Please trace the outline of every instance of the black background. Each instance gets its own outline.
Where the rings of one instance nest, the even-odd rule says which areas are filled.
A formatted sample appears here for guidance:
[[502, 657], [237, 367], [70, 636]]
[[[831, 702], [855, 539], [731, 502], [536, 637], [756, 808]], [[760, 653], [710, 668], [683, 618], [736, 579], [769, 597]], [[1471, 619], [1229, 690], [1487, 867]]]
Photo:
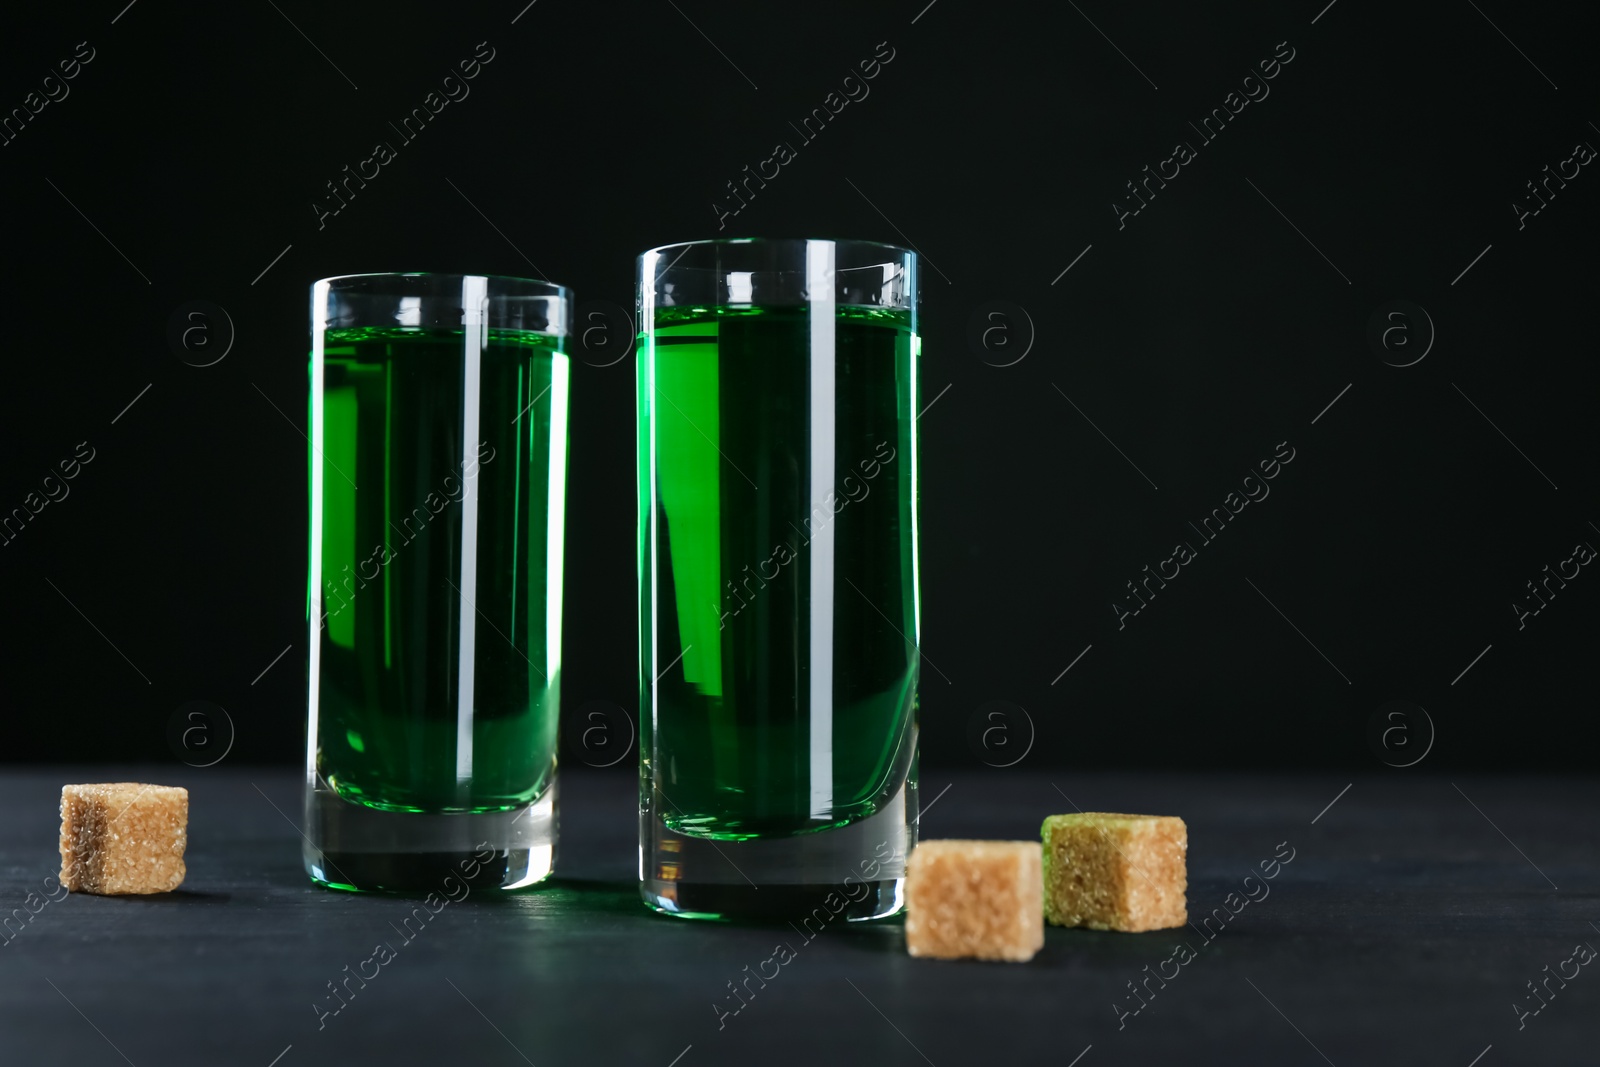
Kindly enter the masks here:
[[[113, 1], [9, 10], [0, 49], [0, 112], [10, 112], [86, 39], [95, 57], [0, 153], [7, 336], [0, 390], [0, 512], [9, 513], [85, 440], [96, 458], [0, 550], [6, 760], [172, 760], [166, 726], [189, 700], [227, 709], [237, 762], [297, 762], [304, 738], [307, 305], [313, 279], [358, 271], [435, 270], [549, 277], [592, 299], [632, 307], [634, 256], [657, 243], [715, 236], [724, 183], [789, 140], [799, 153], [720, 235], [857, 237], [914, 245], [925, 254], [922, 451], [923, 749], [927, 763], [1101, 766], [1371, 767], [1404, 760], [1368, 744], [1373, 716], [1406, 700], [1407, 760], [1435, 728], [1431, 768], [1587, 766], [1595, 740], [1594, 597], [1587, 568], [1521, 630], [1512, 603], [1581, 541], [1600, 544], [1594, 466], [1593, 242], [1600, 181], [1587, 166], [1521, 229], [1511, 203], [1580, 141], [1599, 146], [1591, 29], [1557, 6], [1364, 4], [1085, 5], [632, 3], [244, 5]], [[607, 368], [574, 361], [563, 691], [567, 713], [598, 700], [636, 708], [632, 356]], [[1295, 460], [1123, 630], [1111, 605], [1145, 566], [1157, 564], [1282, 441]], [[485, 40], [495, 58], [396, 160], [319, 230], [316, 200]], [[190, 367], [167, 342], [169, 316], [192, 299], [221, 305], [237, 332], [226, 359]], [[1391, 367], [1366, 337], [1373, 312], [1400, 298], [1424, 307], [1437, 336], [1421, 363]], [[810, 145], [790, 130], [882, 41], [895, 57]], [[1191, 129], [1282, 43], [1295, 55], [1211, 144]], [[1181, 140], [1198, 156], [1121, 229], [1112, 204]], [[972, 350], [968, 329], [996, 299], [1016, 306], [1004, 351]], [[1004, 751], [971, 742], [973, 719], [1006, 724]], [[1413, 316], [1404, 358], [1424, 350], [1428, 328]]]

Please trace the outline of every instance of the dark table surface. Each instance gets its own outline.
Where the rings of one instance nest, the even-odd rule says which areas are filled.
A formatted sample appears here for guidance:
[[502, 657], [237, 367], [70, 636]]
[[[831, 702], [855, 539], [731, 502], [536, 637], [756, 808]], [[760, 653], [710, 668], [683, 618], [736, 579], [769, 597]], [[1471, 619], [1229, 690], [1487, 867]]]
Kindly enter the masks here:
[[[412, 904], [400, 898], [330, 892], [309, 885], [299, 866], [299, 776], [280, 769], [63, 768], [0, 774], [0, 915], [15, 914], [0, 950], [0, 1063], [299, 1066], [313, 1063], [751, 1065], [792, 1062], [963, 1065], [1017, 1061], [1096, 1067], [1107, 1064], [1594, 1064], [1600, 1061], [1600, 968], [1571, 962], [1578, 944], [1600, 945], [1599, 780], [1578, 778], [1394, 775], [1342, 776], [925, 772], [923, 837], [1035, 838], [1042, 815], [1079, 808], [1180, 814], [1190, 826], [1190, 918], [1221, 908], [1230, 920], [1208, 939], [1192, 928], [1135, 935], [1049, 928], [1045, 948], [1028, 965], [909, 959], [900, 920], [827, 930], [806, 944], [789, 927], [695, 923], [653, 915], [637, 900], [633, 778], [624, 772], [564, 774], [558, 875], [544, 886], [492, 899], [484, 892], [447, 906], [407, 944], [395, 935]], [[146, 899], [73, 895], [39, 906], [56, 863], [57, 803], [62, 782], [133, 779], [184, 785], [192, 791], [188, 878], [180, 892]], [[717, 1019], [729, 982], [769, 957], [781, 939], [797, 954], [739, 1014]], [[315, 1005], [382, 940], [401, 948], [338, 1014], [321, 1018]], [[1258, 863], [1293, 851], [1263, 898], [1231, 914]], [[1128, 984], [1175, 971], [1143, 986], [1141, 1010]], [[1167, 963], [1181, 942], [1194, 952], [1186, 964]], [[1527, 982], [1546, 981], [1536, 1002]]]

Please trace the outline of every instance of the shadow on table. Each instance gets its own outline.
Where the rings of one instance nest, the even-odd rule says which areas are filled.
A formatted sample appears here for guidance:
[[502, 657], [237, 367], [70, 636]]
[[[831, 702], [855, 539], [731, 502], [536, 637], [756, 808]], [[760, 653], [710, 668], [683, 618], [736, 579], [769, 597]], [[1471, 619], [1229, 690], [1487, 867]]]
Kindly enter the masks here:
[[171, 892], [151, 894], [118, 894], [114, 895], [82, 894], [88, 896], [95, 896], [101, 899], [115, 900], [127, 905], [140, 905], [154, 907], [188, 906], [222, 904], [228, 903], [232, 898], [231, 893], [205, 892], [180, 888]]

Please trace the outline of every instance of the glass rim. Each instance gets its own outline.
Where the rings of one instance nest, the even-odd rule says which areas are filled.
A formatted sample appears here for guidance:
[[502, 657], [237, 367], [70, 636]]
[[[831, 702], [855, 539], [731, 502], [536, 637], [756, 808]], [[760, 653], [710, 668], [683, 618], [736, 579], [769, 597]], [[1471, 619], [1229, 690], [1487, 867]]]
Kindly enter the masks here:
[[332, 288], [339, 288], [339, 283], [370, 279], [389, 278], [427, 278], [445, 281], [457, 281], [467, 278], [481, 278], [487, 281], [542, 287], [552, 291], [541, 295], [554, 296], [566, 301], [572, 301], [573, 291], [570, 287], [543, 279], [518, 276], [474, 273], [417, 271], [388, 271], [384, 272], [368, 272], [331, 276], [318, 279], [312, 283], [312, 289], [325, 284]]
[[[721, 237], [668, 243], [645, 250], [637, 258], [641, 266], [647, 256], [654, 254], [660, 256], [670, 251], [685, 250], [696, 246], [737, 245], [754, 245], [771, 247], [786, 246], [796, 246], [802, 248], [812, 241], [826, 241], [837, 246], [846, 246], [867, 249], [879, 249], [896, 256], [919, 256], [916, 250], [881, 242], [851, 238], [757, 237]], [[679, 268], [684, 269], [707, 269], [703, 268]]]

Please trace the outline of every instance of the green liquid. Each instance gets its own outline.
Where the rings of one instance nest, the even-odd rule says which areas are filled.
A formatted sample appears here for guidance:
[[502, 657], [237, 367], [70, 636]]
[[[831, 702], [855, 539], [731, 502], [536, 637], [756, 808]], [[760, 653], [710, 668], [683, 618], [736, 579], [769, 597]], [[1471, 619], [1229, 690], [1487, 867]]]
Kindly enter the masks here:
[[[782, 837], [846, 824], [872, 815], [902, 788], [914, 760], [919, 626], [915, 539], [915, 366], [920, 345], [905, 311], [840, 307], [834, 324], [832, 468], [814, 479], [812, 432], [825, 432], [828, 412], [812, 412], [810, 310], [723, 307], [659, 309], [652, 334], [640, 339], [641, 755], [646, 788], [654, 781], [657, 813], [678, 834], [719, 839]], [[825, 660], [813, 656], [815, 626], [827, 621]], [[812, 693], [822, 672], [832, 675], [819, 704]], [[816, 596], [832, 599], [826, 615]]]
[[[490, 331], [478, 359], [478, 429], [472, 442], [462, 441], [470, 396], [463, 332], [439, 328], [328, 329], [324, 341], [322, 458], [310, 451], [310, 463], [322, 465], [321, 575], [312, 570], [310, 591], [322, 590], [319, 670], [316, 674], [316, 767], [334, 790], [346, 800], [385, 810], [431, 812], [507, 810], [539, 799], [554, 776], [559, 697], [561, 561], [566, 463], [567, 360], [558, 338], [515, 331]], [[470, 654], [463, 658], [463, 594], [467, 602]], [[470, 666], [470, 697], [462, 698], [463, 666]], [[471, 551], [464, 553], [465, 530], [475, 520]]]

